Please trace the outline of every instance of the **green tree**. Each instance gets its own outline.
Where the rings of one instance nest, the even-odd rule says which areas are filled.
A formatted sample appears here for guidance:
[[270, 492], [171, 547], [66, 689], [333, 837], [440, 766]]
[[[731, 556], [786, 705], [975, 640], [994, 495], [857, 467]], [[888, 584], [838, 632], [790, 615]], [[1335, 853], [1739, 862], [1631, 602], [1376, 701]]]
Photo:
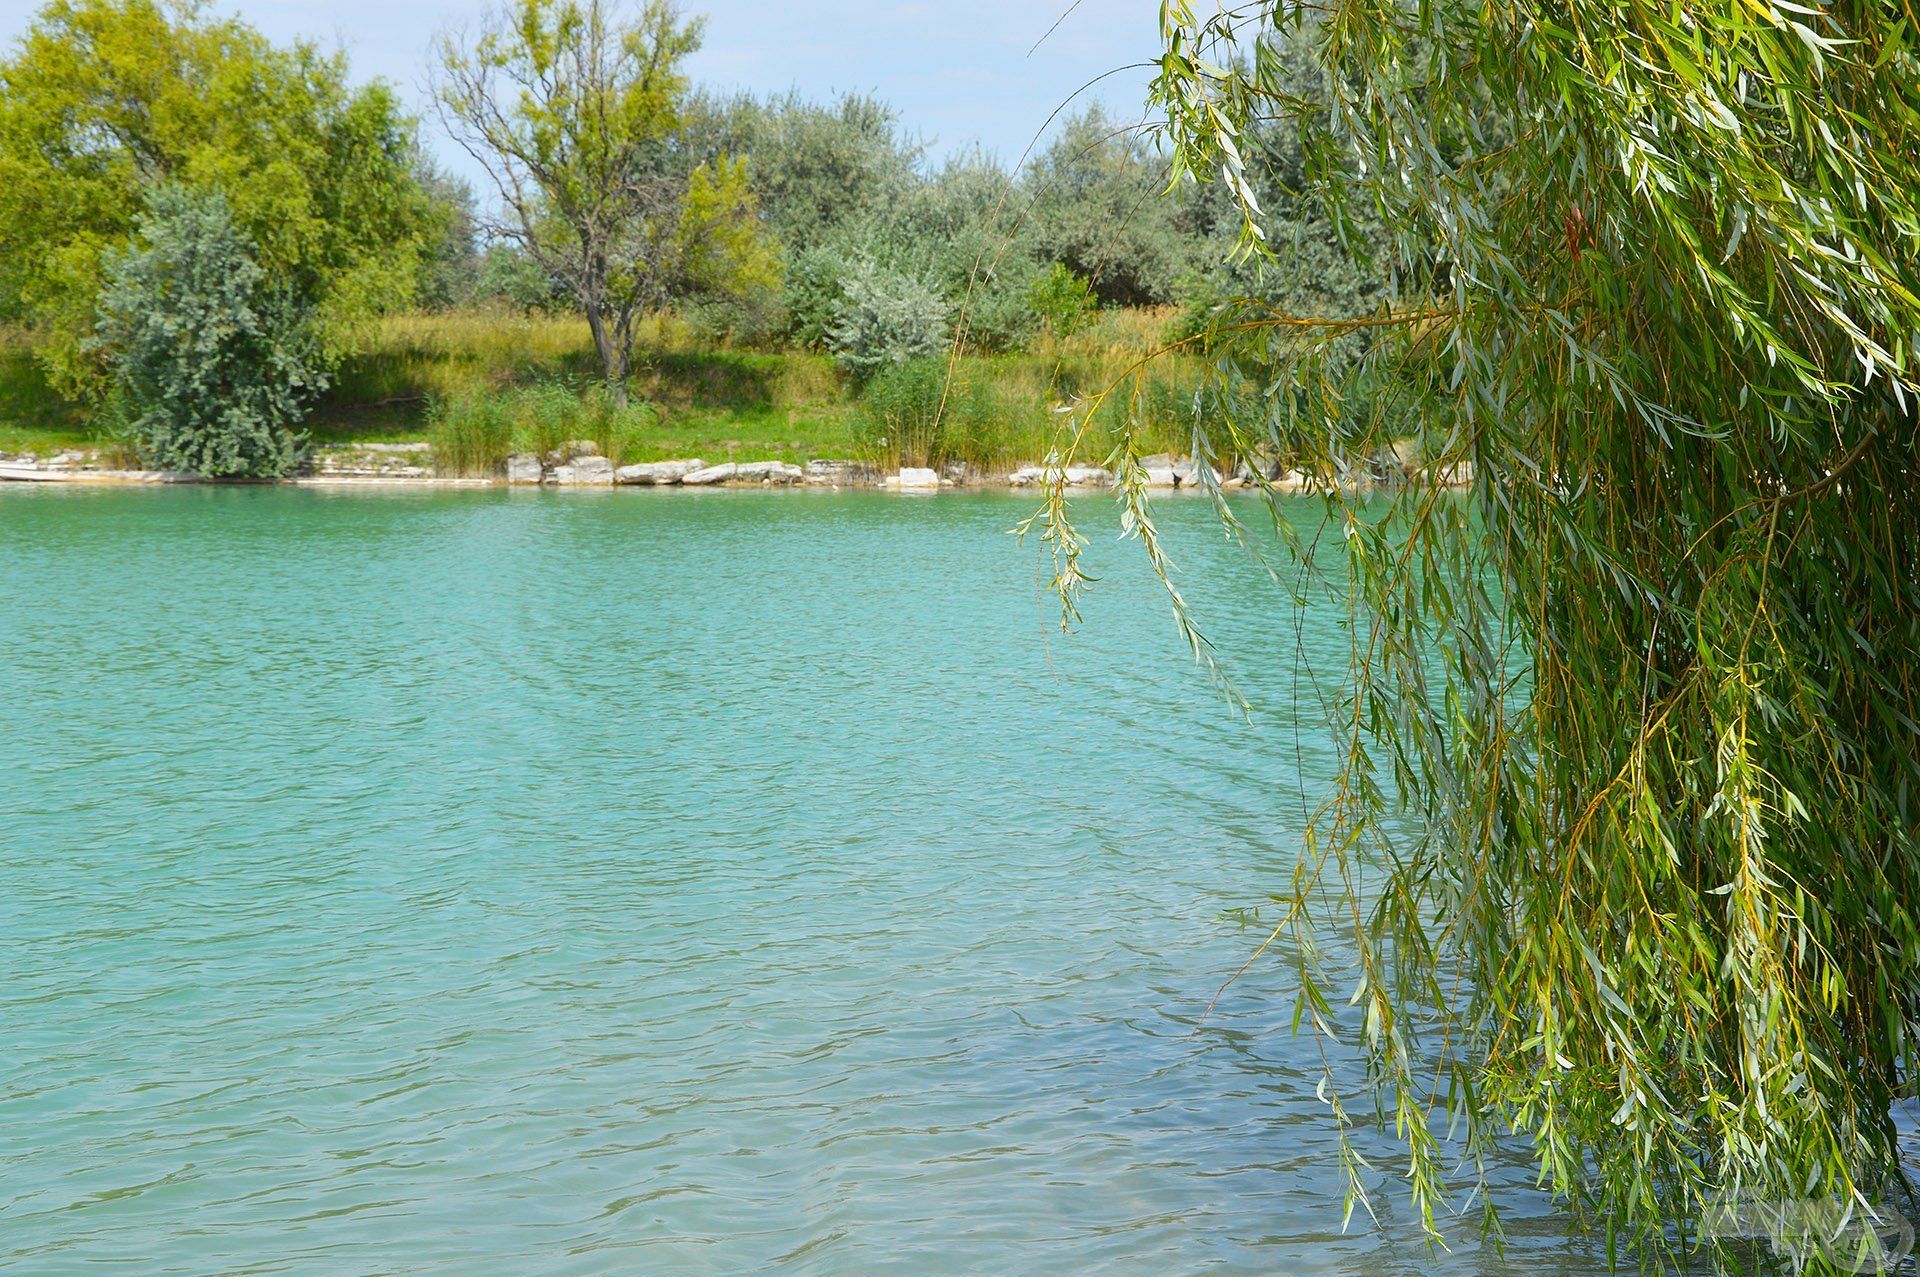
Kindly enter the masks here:
[[1098, 307], [1088, 282], [1061, 263], [1054, 263], [1050, 268], [1035, 275], [1029, 287], [1029, 301], [1033, 311], [1056, 338], [1070, 337]]
[[570, 305], [570, 299], [540, 264], [516, 244], [509, 241], [497, 241], [488, 244], [479, 256], [478, 274], [474, 284], [474, 298], [479, 301], [505, 304], [525, 312], [561, 310]]
[[220, 192], [269, 273], [288, 282], [316, 309], [320, 333], [330, 350], [343, 346], [354, 320], [412, 299], [432, 221], [426, 200], [409, 167], [412, 134], [391, 93], [381, 84], [348, 91], [345, 60], [321, 55], [309, 44], [277, 49], [240, 21], [211, 18], [195, 5], [144, 0], [53, 0], [34, 19], [14, 56], [0, 65], [0, 311], [41, 330], [41, 353], [58, 385], [75, 392], [104, 385], [99, 361], [85, 354], [107, 257], [131, 241], [144, 190], [167, 181]]
[[765, 232], [744, 160], [724, 158], [695, 167], [687, 176], [678, 222], [660, 252], [655, 305], [675, 304], [702, 320], [708, 328], [753, 337], [771, 331], [779, 304], [784, 268], [775, 243]]
[[442, 170], [423, 155], [415, 161], [416, 176], [429, 201], [433, 220], [423, 259], [417, 301], [425, 308], [443, 310], [463, 306], [476, 298], [483, 270], [477, 202], [468, 182]]
[[443, 36], [436, 96], [449, 130], [491, 176], [509, 216], [496, 230], [514, 241], [569, 291], [587, 319], [613, 396], [624, 403], [636, 323], [642, 315], [687, 292], [777, 286], [771, 254], [759, 240], [758, 213], [740, 170], [726, 163], [688, 164], [684, 157], [685, 58], [699, 46], [700, 22], [683, 20], [665, 0], [651, 0], [631, 18], [610, 0], [518, 0], [468, 45]]
[[[1335, 227], [1377, 216], [1389, 294], [1362, 316], [1290, 312], [1251, 298], [1217, 326], [1219, 413], [1202, 415], [1197, 444], [1222, 456], [1274, 449], [1327, 473], [1351, 472], [1408, 424], [1430, 466], [1386, 503], [1328, 498], [1339, 538], [1299, 557], [1352, 618], [1355, 647], [1333, 714], [1343, 765], [1275, 924], [1292, 942], [1306, 1021], [1365, 1050], [1376, 1095], [1407, 1145], [1406, 1184], [1430, 1227], [1457, 1192], [1488, 1192], [1489, 1150], [1511, 1131], [1530, 1141], [1547, 1184], [1654, 1263], [1731, 1200], [1821, 1207], [1793, 1214], [1798, 1252], [1828, 1266], [1853, 1261], [1833, 1226], [1885, 1204], [1902, 1177], [1889, 1103], [1920, 1071], [1914, 1028], [1920, 1012], [1920, 544], [1920, 375], [1920, 74], [1910, 21], [1897, 5], [1844, 6], [1332, 0], [1316, 23], [1278, 0], [1219, 11], [1169, 0], [1156, 98], [1170, 118], [1177, 175], [1222, 181], [1238, 202], [1244, 250], [1280, 255], [1261, 224], [1262, 153], [1245, 143], [1263, 116], [1284, 115], [1300, 133], [1304, 175]], [[1349, 411], [1347, 389], [1370, 370], [1393, 375], [1400, 413]], [[1158, 547], [1122, 429], [1118, 487], [1149, 547]], [[1276, 53], [1297, 36], [1323, 74], [1304, 86]], [[1370, 1107], [1333, 1074], [1321, 1089], [1337, 1120]], [[1078, 542], [1053, 509], [1063, 588], [1072, 596]], [[1327, 357], [1335, 341], [1363, 328], [1376, 338], [1354, 368]], [[1471, 502], [1440, 489], [1454, 467], [1471, 467]], [[1343, 944], [1315, 932], [1330, 916], [1350, 919]]]
[[791, 92], [762, 101], [746, 96], [719, 100], [697, 96], [689, 103], [687, 130], [694, 153], [705, 163], [732, 156], [747, 162], [751, 186], [767, 225], [783, 244], [812, 244], [892, 206], [917, 184], [923, 147], [902, 135], [895, 110], [870, 96], [849, 93], [830, 103], [813, 103]]
[[697, 94], [689, 99], [680, 147], [688, 162], [714, 164], [734, 157], [745, 162], [746, 179], [761, 217], [779, 244], [782, 290], [774, 306], [762, 292], [749, 293], [747, 304], [729, 303], [712, 309], [727, 314], [730, 328], [754, 327], [735, 318], [744, 309], [759, 323], [808, 345], [823, 345], [841, 305], [843, 279], [859, 260], [893, 260], [892, 246], [903, 241], [889, 229], [900, 207], [922, 189], [921, 147], [901, 134], [893, 109], [869, 97], [851, 94], [822, 105], [790, 93], [763, 100], [744, 95], [718, 99]]
[[301, 462], [305, 446], [295, 427], [326, 382], [308, 311], [289, 286], [271, 280], [221, 194], [168, 185], [151, 189], [135, 244], [108, 254], [97, 345], [110, 356], [121, 415], [135, 445], [150, 465], [208, 476], [280, 476]]
[[1027, 216], [1042, 261], [1061, 263], [1088, 281], [1103, 304], [1129, 306], [1163, 303], [1172, 299], [1177, 280], [1199, 260], [1200, 240], [1183, 223], [1185, 200], [1178, 193], [1168, 198], [1168, 163], [1149, 146], [1140, 127], [1118, 123], [1097, 107], [1067, 119], [1054, 141], [1033, 160], [1022, 178], [1032, 207]]

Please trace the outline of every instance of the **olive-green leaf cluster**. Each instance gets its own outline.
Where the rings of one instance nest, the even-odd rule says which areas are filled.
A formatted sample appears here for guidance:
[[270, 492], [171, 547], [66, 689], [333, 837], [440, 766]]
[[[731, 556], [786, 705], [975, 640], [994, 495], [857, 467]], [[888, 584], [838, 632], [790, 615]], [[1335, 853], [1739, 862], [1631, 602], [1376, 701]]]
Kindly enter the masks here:
[[870, 267], [928, 282], [954, 317], [954, 334], [972, 349], [1017, 349], [1053, 322], [1034, 308], [1034, 287], [1061, 266], [1086, 283], [1095, 299], [1105, 305], [1164, 305], [1176, 300], [1187, 277], [1203, 274], [1231, 245], [1239, 220], [1216, 213], [1192, 190], [1168, 199], [1169, 162], [1143, 125], [1111, 117], [1096, 105], [1066, 116], [1044, 146], [1013, 169], [979, 150], [963, 150], [934, 165], [887, 105], [858, 94], [819, 104], [788, 94], [768, 98], [695, 96], [689, 101], [687, 137], [692, 154], [742, 157], [763, 218], [775, 232], [786, 262], [780, 331], [803, 344], [822, 345], [848, 302], [844, 284]]
[[[1322, 474], [1354, 476], [1387, 450], [1425, 464], [1391, 497], [1328, 497], [1333, 536], [1296, 548], [1307, 574], [1352, 610], [1353, 655], [1331, 703], [1344, 765], [1282, 910], [1308, 1024], [1363, 1047], [1382, 1108], [1404, 1142], [1407, 1190], [1431, 1227], [1455, 1204], [1485, 1201], [1488, 1150], [1518, 1132], [1568, 1206], [1657, 1263], [1714, 1220], [1761, 1202], [1807, 1222], [1790, 1250], [1816, 1267], [1857, 1262], [1864, 1212], [1884, 1208], [1900, 1177], [1889, 1104], [1915, 1079], [1920, 986], [1920, 567], [1920, 68], [1913, 15], [1902, 3], [1733, 0], [1650, 6], [1635, 0], [1332, 0], [1309, 9], [1266, 0], [1224, 10], [1168, 0], [1155, 98], [1171, 123], [1176, 173], [1224, 188], [1238, 207], [1244, 253], [1284, 260], [1261, 205], [1271, 152], [1251, 143], [1275, 119], [1298, 131], [1301, 189], [1334, 227], [1363, 228], [1386, 288], [1369, 310], [1336, 315], [1253, 297], [1225, 306], [1212, 327], [1214, 412], [1196, 419], [1196, 454], [1281, 453]], [[1323, 1090], [1338, 1120], [1367, 1109], [1332, 1074]], [[1358, 363], [1329, 353], [1357, 332], [1370, 339]], [[1370, 1174], [1349, 1158], [1357, 1196]]]
[[354, 320], [411, 300], [436, 219], [413, 171], [413, 133], [390, 91], [380, 84], [349, 90], [344, 60], [303, 44], [276, 48], [243, 22], [212, 16], [196, 5], [155, 0], [54, 0], [38, 13], [13, 56], [0, 65], [0, 316], [26, 322], [41, 332], [41, 354], [65, 391], [99, 391], [107, 382], [101, 357], [88, 353], [105, 259], [131, 242], [144, 191], [168, 183], [220, 193], [267, 271], [315, 307], [329, 349], [341, 347]]

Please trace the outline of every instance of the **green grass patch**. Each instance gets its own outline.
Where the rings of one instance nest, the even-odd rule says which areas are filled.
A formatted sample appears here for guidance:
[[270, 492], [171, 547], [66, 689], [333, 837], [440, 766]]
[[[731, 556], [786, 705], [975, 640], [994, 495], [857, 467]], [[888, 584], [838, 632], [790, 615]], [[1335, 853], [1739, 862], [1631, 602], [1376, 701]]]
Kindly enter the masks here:
[[0, 327], [0, 452], [15, 454], [29, 451], [43, 457], [69, 450], [104, 446], [108, 441], [97, 436], [84, 413], [57, 394], [48, 383], [26, 333]]

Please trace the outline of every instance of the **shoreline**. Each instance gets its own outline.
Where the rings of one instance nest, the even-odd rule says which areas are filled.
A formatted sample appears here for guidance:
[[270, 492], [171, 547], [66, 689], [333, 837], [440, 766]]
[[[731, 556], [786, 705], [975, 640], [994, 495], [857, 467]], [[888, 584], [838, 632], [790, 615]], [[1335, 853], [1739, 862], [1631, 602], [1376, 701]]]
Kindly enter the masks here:
[[[513, 454], [500, 475], [467, 476], [436, 473], [426, 444], [377, 444], [317, 453], [313, 469], [279, 478], [210, 478], [186, 473], [105, 467], [91, 455], [66, 453], [44, 462], [34, 456], [0, 457], [0, 483], [141, 486], [176, 485], [480, 489], [485, 488], [599, 490], [626, 488], [865, 490], [926, 493], [950, 490], [1035, 490], [1061, 478], [1069, 489], [1100, 490], [1114, 487], [1114, 474], [1101, 466], [1069, 465], [1057, 473], [1036, 462], [1001, 471], [980, 471], [958, 462], [941, 468], [904, 467], [892, 472], [857, 459], [812, 459], [803, 466], [781, 461], [725, 462], [709, 466], [699, 457], [616, 466], [588, 441], [576, 441], [544, 456]], [[1259, 475], [1242, 462], [1231, 474], [1205, 473], [1191, 461], [1162, 455], [1141, 459], [1148, 486], [1156, 495], [1248, 490], [1297, 494], [1402, 486], [1423, 476], [1424, 469], [1398, 467], [1328, 478], [1267, 464]], [[1471, 483], [1471, 467], [1459, 466], [1437, 476], [1440, 486], [1463, 487]]]

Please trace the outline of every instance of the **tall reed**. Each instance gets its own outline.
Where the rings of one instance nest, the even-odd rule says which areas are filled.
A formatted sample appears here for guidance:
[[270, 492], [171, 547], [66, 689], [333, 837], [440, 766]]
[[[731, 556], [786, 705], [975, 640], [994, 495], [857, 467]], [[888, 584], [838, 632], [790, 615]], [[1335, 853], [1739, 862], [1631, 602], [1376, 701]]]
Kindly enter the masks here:
[[444, 473], [481, 476], [501, 473], [510, 454], [522, 451], [551, 457], [572, 441], [589, 440], [616, 465], [641, 443], [658, 416], [649, 404], [633, 402], [617, 407], [603, 385], [593, 382], [584, 387], [565, 379], [522, 385], [474, 387], [430, 401], [426, 430], [437, 467]]

